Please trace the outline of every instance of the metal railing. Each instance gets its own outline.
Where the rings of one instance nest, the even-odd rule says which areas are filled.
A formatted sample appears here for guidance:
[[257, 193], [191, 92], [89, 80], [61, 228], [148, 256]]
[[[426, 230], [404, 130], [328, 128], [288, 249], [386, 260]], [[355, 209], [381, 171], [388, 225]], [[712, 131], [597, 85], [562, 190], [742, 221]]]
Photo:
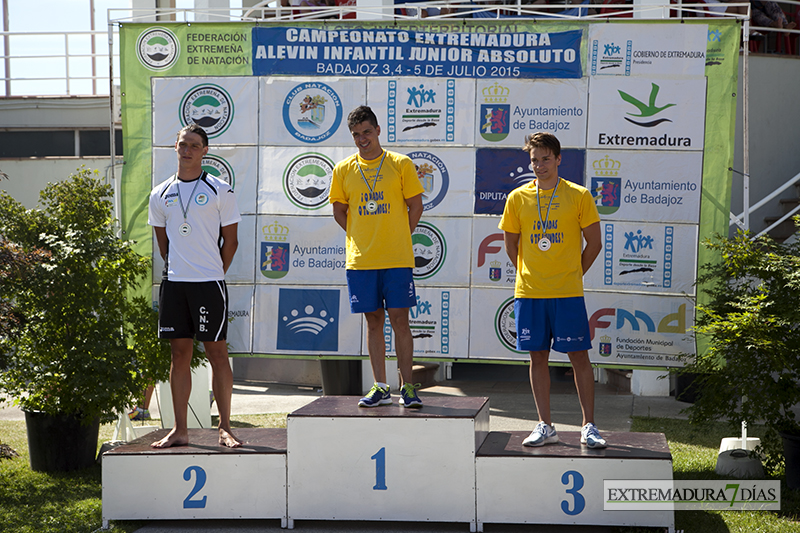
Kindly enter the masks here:
[[[108, 31], [72, 31], [68, 32], [0, 32], [4, 46], [2, 58], [3, 69], [0, 87], [4, 96], [37, 95], [109, 95], [109, 76]], [[48, 52], [39, 52], [45, 42]], [[118, 64], [118, 52], [112, 58]], [[119, 84], [118, 74], [113, 82]], [[25, 41], [36, 42], [31, 45]], [[115, 72], [120, 71], [117, 65]]]
[[[240, 21], [265, 23], [304, 20], [344, 20], [355, 15], [361, 20], [413, 21], [425, 18], [455, 22], [465, 18], [508, 19], [519, 17], [538, 20], [553, 19], [615, 19], [625, 17], [648, 18], [684, 18], [708, 13], [706, 3], [679, 3], [656, 6], [642, 6], [623, 4], [522, 4], [520, 0], [515, 3], [453, 2], [444, 0], [410, 4], [402, 4], [379, 7], [340, 6], [322, 7], [268, 7], [267, 3], [246, 9], [163, 9], [151, 10], [109, 9], [108, 18], [111, 35], [106, 31], [36, 32], [1, 32], [3, 46], [0, 96], [37, 95], [109, 95], [108, 40], [118, 44], [117, 29], [120, 22], [217, 22]], [[751, 26], [751, 30], [768, 33], [800, 34], [800, 29], [786, 30]], [[52, 43], [44, 53], [30, 42], [46, 40]], [[749, 15], [727, 13], [721, 16], [743, 20]], [[114, 72], [118, 72], [118, 50], [112, 54]], [[749, 3], [724, 3], [728, 7], [741, 7], [749, 9]], [[800, 6], [800, 0], [782, 0], [781, 4]], [[113, 82], [120, 83], [117, 74]]]
[[[800, 172], [783, 185], [761, 200], [747, 209], [747, 215], [752, 215], [752, 213], [768, 204], [773, 200], [777, 198], [785, 191], [800, 182]], [[800, 204], [772, 224], [753, 237], [756, 238], [771, 231], [800, 211]], [[748, 229], [745, 224], [745, 211], [735, 216], [732, 211], [730, 214], [730, 226], [736, 225], [743, 229]]]

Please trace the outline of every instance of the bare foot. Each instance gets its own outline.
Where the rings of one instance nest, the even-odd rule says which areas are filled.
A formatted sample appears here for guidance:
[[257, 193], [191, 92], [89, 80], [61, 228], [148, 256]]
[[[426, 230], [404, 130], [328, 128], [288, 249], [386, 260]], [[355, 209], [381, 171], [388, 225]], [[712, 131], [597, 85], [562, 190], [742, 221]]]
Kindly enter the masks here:
[[230, 430], [230, 429], [227, 430], [219, 427], [219, 445], [231, 448], [235, 448], [243, 446], [243, 442], [236, 438]]
[[174, 427], [167, 436], [158, 441], [151, 443], [151, 447], [156, 448], [166, 448], [176, 446], [186, 446], [189, 442], [188, 435], [188, 431], [179, 432]]

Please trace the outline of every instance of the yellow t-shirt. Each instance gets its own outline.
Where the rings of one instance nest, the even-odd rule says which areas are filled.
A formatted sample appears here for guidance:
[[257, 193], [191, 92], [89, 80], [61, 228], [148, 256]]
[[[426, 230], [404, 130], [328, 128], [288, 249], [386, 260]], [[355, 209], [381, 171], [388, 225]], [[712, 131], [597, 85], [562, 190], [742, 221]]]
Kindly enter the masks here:
[[[411, 159], [405, 155], [385, 150], [385, 156], [381, 166], [381, 158], [365, 161], [357, 153], [340, 162], [334, 167], [329, 199], [331, 203], [338, 202], [348, 204], [346, 246], [346, 268], [356, 270], [399, 268], [414, 268], [414, 260], [406, 199], [421, 194], [424, 190]], [[377, 201], [377, 209], [374, 214], [367, 211], [367, 203], [371, 200]], [[376, 180], [376, 173], [380, 165], [380, 174]]]
[[[499, 228], [504, 231], [520, 234], [515, 291], [515, 298], [559, 298], [583, 296], [583, 274], [581, 264], [582, 242], [582, 229], [601, 220], [591, 195], [586, 188], [560, 178], [557, 189], [539, 190], [535, 180], [512, 191], [508, 196]], [[552, 246], [546, 251], [539, 250], [538, 242], [544, 236], [550, 240]], [[547, 212], [554, 190], [556, 191], [548, 217]], [[541, 227], [546, 218], [546, 230], [542, 231]], [[537, 195], [541, 216], [537, 212]]]

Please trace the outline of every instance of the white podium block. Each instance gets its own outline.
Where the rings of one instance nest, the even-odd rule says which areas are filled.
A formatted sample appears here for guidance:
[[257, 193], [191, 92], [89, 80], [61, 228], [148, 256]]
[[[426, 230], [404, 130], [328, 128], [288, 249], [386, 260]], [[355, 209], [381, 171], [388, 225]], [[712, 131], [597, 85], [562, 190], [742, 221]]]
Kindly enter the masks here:
[[595, 526], [620, 526], [665, 527], [674, 532], [674, 515], [672, 511], [604, 511], [603, 480], [626, 479], [672, 479], [672, 460], [664, 434], [609, 432], [602, 433], [610, 445], [605, 450], [593, 450], [581, 445], [579, 432], [559, 432], [560, 442], [535, 448], [523, 447], [522, 442], [529, 432], [491, 432], [479, 450], [476, 461], [478, 531], [483, 531], [483, 523], [577, 524]]
[[487, 398], [453, 397], [423, 397], [424, 406], [420, 409], [407, 409], [398, 405], [396, 396], [392, 405], [359, 409], [356, 396], [325, 396], [288, 415], [287, 423], [288, 463], [288, 515], [290, 529], [296, 519], [346, 520], [433, 521], [469, 523], [471, 531], [475, 531], [475, 453], [489, 430], [489, 403]]
[[109, 520], [227, 519], [280, 519], [283, 528], [287, 525], [286, 484], [286, 429], [248, 428], [235, 430], [235, 434], [246, 443], [243, 447], [231, 449], [219, 446], [217, 430], [189, 430], [190, 445], [161, 449], [151, 449], [150, 443], [163, 438], [169, 430], [160, 430], [105, 453], [102, 458], [102, 510], [103, 526], [107, 529]]
[[[211, 427], [210, 399], [209, 390], [210, 365], [207, 361], [203, 366], [198, 367], [192, 371], [192, 387], [187, 410], [187, 424], [189, 428], [197, 428], [206, 429]], [[162, 427], [167, 428], [172, 428], [174, 424], [174, 411], [171, 393], [170, 383], [157, 383], [160, 416]]]

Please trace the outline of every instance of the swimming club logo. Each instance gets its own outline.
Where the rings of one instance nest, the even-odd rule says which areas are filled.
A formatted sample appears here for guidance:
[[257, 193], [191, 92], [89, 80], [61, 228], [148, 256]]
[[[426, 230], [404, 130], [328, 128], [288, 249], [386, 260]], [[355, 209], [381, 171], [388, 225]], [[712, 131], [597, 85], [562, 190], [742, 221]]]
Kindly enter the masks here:
[[341, 99], [334, 89], [324, 83], [316, 82], [306, 82], [295, 86], [287, 95], [283, 102], [283, 117], [284, 125], [291, 135], [302, 142], [311, 143], [319, 143], [329, 138], [337, 131], [342, 120], [343, 112]]
[[338, 351], [339, 300], [340, 296], [339, 290], [281, 288], [279, 292], [276, 348], [280, 350], [313, 351]]
[[412, 243], [415, 266], [413, 270], [413, 275], [414, 279], [426, 279], [435, 275], [441, 268], [445, 261], [446, 255], [446, 243], [443, 235], [440, 230], [433, 225], [427, 222], [419, 222], [412, 235]]
[[485, 140], [491, 142], [498, 142], [504, 140], [508, 135], [510, 131], [510, 107], [507, 103], [509, 97], [510, 91], [507, 87], [501, 86], [496, 82], [491, 86], [483, 88], [481, 92], [484, 103], [482, 103], [480, 108], [479, 123], [481, 137]]
[[620, 208], [621, 202], [621, 178], [618, 177], [621, 165], [619, 161], [611, 159], [607, 154], [604, 158], [596, 160], [592, 162], [592, 170], [594, 175], [591, 179], [591, 192], [600, 215], [609, 215], [615, 213]]
[[623, 52], [621, 45], [615, 42], [601, 43], [595, 39], [592, 43], [591, 64], [591, 74], [596, 75], [599, 70], [601, 74], [622, 74], [629, 76], [631, 72], [632, 52], [633, 40], [627, 40], [625, 49]]
[[222, 87], [212, 84], [202, 84], [194, 87], [184, 95], [180, 104], [179, 115], [182, 126], [194, 123], [202, 127], [210, 138], [218, 137], [226, 131], [232, 122], [234, 114], [234, 106], [232, 98]]
[[289, 228], [280, 224], [276, 220], [273, 224], [262, 227], [263, 240], [260, 247], [259, 266], [262, 274], [269, 279], [279, 279], [284, 277], [288, 274], [290, 258]]
[[[648, 119], [654, 117], [669, 108], [678, 105], [674, 103], [670, 103], [660, 106], [656, 104], [657, 97], [660, 90], [660, 86], [653, 82], [647, 105], [635, 97], [621, 90], [617, 90], [621, 98], [638, 109], [639, 113], [635, 114], [630, 112], [626, 113], [633, 117], [637, 117], [641, 119]], [[655, 118], [654, 120], [640, 121], [634, 120], [628, 117], [623, 117], [629, 122], [638, 126], [648, 128], [654, 127], [664, 122], [673, 122], [668, 118]]]
[[170, 30], [160, 27], [155, 27], [147, 30], [142, 33], [137, 40], [136, 47], [136, 54], [141, 64], [149, 70], [158, 71], [169, 69], [174, 65], [180, 54], [180, 45], [178, 39]]
[[202, 161], [202, 169], [209, 174], [229, 184], [232, 189], [235, 189], [235, 176], [233, 168], [228, 161], [221, 157], [213, 154], [207, 154]]
[[516, 328], [516, 319], [514, 311], [514, 298], [512, 297], [504, 301], [496, 311], [494, 323], [495, 328], [495, 332], [502, 345], [511, 351], [518, 352], [516, 349], [516, 341], [517, 337]]
[[332, 173], [335, 163], [325, 155], [317, 153], [305, 153], [294, 158], [285, 169], [283, 176], [283, 186], [285, 194], [292, 204], [303, 209], [310, 210], [320, 209], [328, 204], [328, 198], [332, 177]]
[[440, 204], [445, 197], [449, 188], [450, 178], [449, 172], [443, 161], [437, 156], [429, 152], [417, 151], [407, 154], [414, 164], [416, 168], [418, 177], [425, 190], [422, 195], [424, 211], [428, 211]]
[[198, 205], [202, 206], [208, 203], [209, 199], [208, 193], [204, 193], [202, 192], [197, 194], [194, 198], [195, 203]]

